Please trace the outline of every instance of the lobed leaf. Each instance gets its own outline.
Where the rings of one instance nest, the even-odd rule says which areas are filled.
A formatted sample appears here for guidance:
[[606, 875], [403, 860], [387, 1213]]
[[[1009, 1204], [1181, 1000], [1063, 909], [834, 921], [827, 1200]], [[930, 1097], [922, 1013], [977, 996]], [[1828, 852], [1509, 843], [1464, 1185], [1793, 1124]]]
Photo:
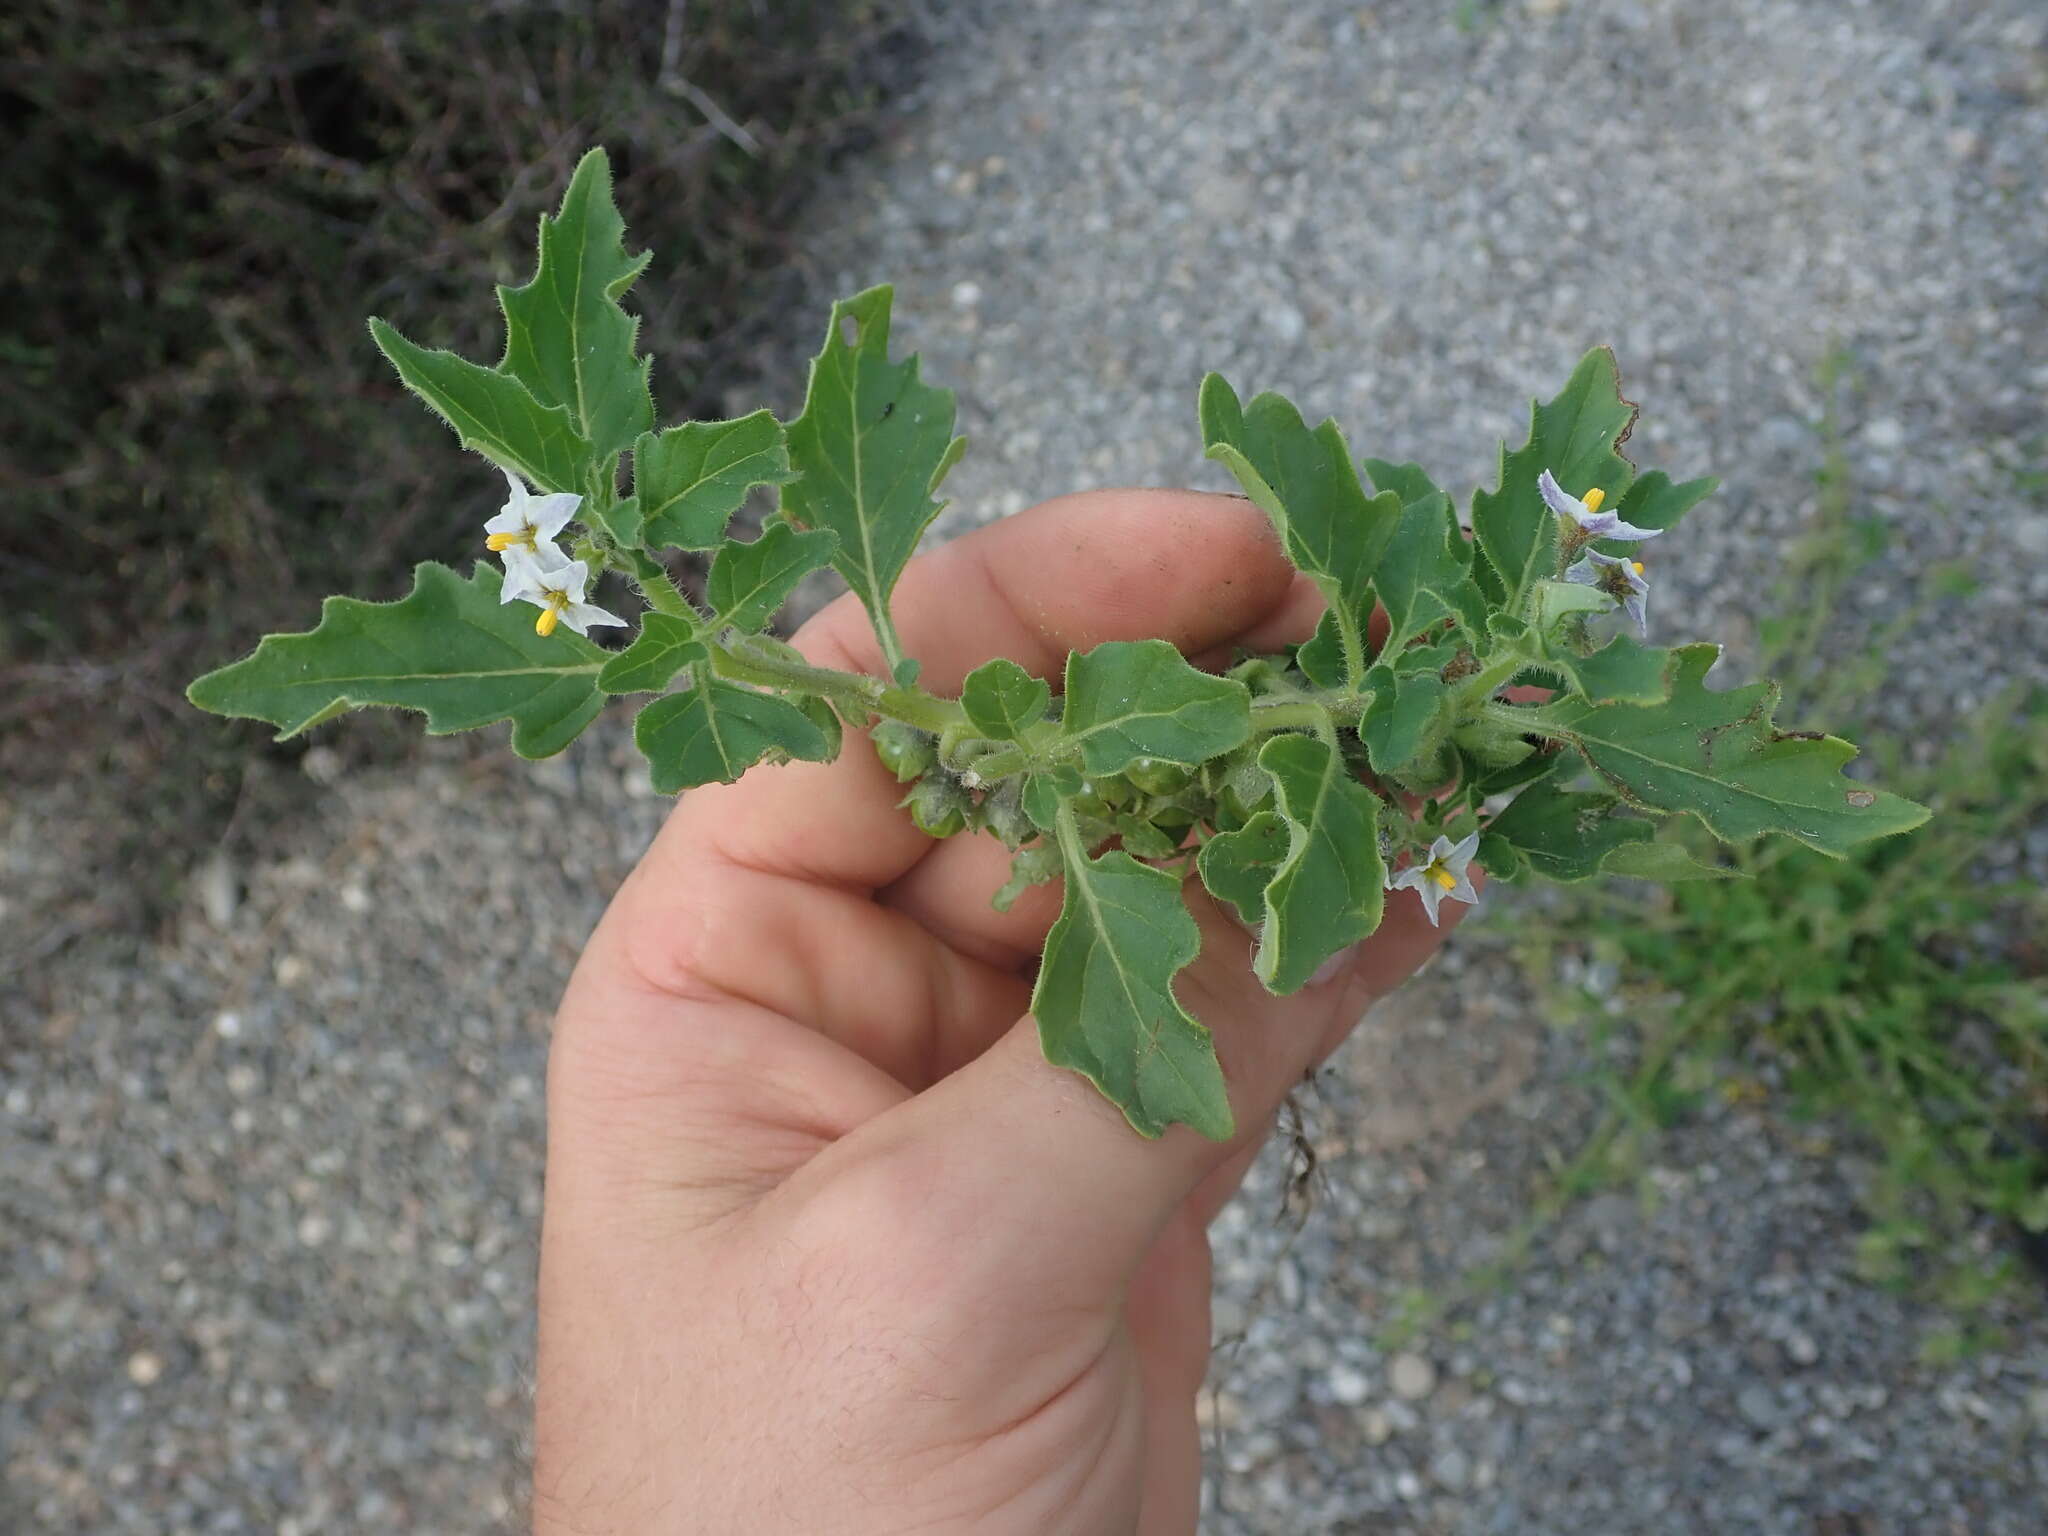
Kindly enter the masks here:
[[824, 347], [813, 361], [803, 411], [788, 427], [788, 452], [799, 478], [783, 495], [783, 512], [799, 524], [836, 533], [840, 542], [833, 563], [869, 611], [879, 631], [889, 632], [888, 597], [925, 529], [942, 508], [933, 493], [966, 444], [953, 434], [955, 405], [952, 393], [922, 384], [916, 356], [895, 364], [888, 355], [893, 290], [883, 285], [835, 303]]
[[559, 752], [601, 711], [603, 700], [596, 683], [607, 653], [564, 627], [545, 637], [535, 633], [531, 607], [500, 605], [501, 577], [495, 567], [480, 563], [467, 581], [446, 567], [429, 562], [416, 567], [413, 590], [395, 603], [373, 603], [343, 596], [326, 599], [318, 627], [306, 633], [267, 636], [250, 656], [195, 680], [186, 694], [193, 704], [216, 713], [267, 721], [286, 739], [352, 708], [382, 706], [424, 712], [429, 734], [446, 734], [510, 720], [514, 751], [533, 759]]
[[994, 658], [971, 671], [963, 682], [960, 703], [970, 722], [981, 734], [994, 740], [1014, 741], [1046, 715], [1051, 697], [1047, 683], [1006, 658]]
[[1223, 1076], [1207, 1030], [1183, 1008], [1173, 993], [1173, 977], [1197, 957], [1201, 936], [1182, 898], [1179, 878], [1119, 852], [1087, 857], [1069, 820], [1062, 830], [1065, 891], [1061, 913], [1047, 938], [1031, 1002], [1046, 1060], [1081, 1072], [1112, 1100], [1141, 1135], [1157, 1137], [1172, 1123], [1185, 1123], [1211, 1139], [1227, 1139], [1234, 1129]]
[[1634, 476], [1633, 466], [1616, 451], [1635, 419], [1636, 407], [1620, 395], [1618, 369], [1611, 351], [1603, 347], [1586, 353], [1560, 395], [1532, 407], [1530, 435], [1523, 446], [1510, 453], [1503, 448], [1498, 488], [1474, 493], [1472, 523], [1477, 541], [1488, 561], [1488, 574], [1498, 589], [1489, 594], [1500, 608], [1515, 609], [1532, 583], [1558, 575], [1557, 519], [1544, 502], [1537, 485], [1542, 470], [1549, 469], [1567, 493], [1581, 497], [1594, 486], [1602, 487], [1611, 502], [1622, 498]]
[[1545, 781], [1529, 787], [1487, 825], [1481, 854], [1493, 856], [1484, 866], [1500, 878], [1513, 879], [1532, 873], [1559, 883], [1577, 883], [1604, 873], [1670, 882], [1727, 877], [1732, 871], [1701, 864], [1677, 843], [1654, 841], [1655, 829], [1650, 822], [1617, 814], [1620, 801], [1610, 793], [1571, 791]]
[[451, 352], [417, 347], [380, 318], [368, 322], [374, 340], [406, 385], [455, 430], [462, 444], [545, 491], [582, 493], [593, 456], [590, 444], [579, 435], [566, 409], [537, 400], [518, 379], [468, 361]]
[[1383, 656], [1398, 652], [1414, 638], [1444, 619], [1453, 618], [1476, 640], [1485, 633], [1485, 605], [1472, 574], [1470, 547], [1458, 525], [1449, 497], [1432, 483], [1418, 466], [1367, 459], [1364, 466], [1377, 489], [1401, 496], [1401, 517], [1373, 574], [1373, 591], [1388, 620], [1388, 633], [1380, 648]]
[[1274, 811], [1259, 811], [1235, 831], [1219, 833], [1203, 844], [1196, 863], [1203, 885], [1216, 899], [1233, 907], [1245, 923], [1255, 925], [1265, 920], [1265, 890], [1287, 856], [1292, 840], [1287, 822]]
[[778, 695], [754, 691], [709, 675], [700, 666], [689, 690], [660, 697], [640, 711], [634, 726], [635, 742], [650, 762], [654, 787], [663, 794], [711, 783], [736, 781], [746, 770], [776, 752], [804, 761], [827, 761], [833, 754], [834, 742], [799, 706]]
[[1317, 737], [1283, 733], [1263, 746], [1258, 762], [1273, 778], [1277, 811], [1289, 832], [1289, 850], [1264, 892], [1265, 919], [1253, 969], [1272, 992], [1286, 994], [1301, 989], [1328, 958], [1377, 930], [1383, 910], [1385, 871], [1378, 840], [1379, 798], [1351, 775], [1339, 750]]
[[522, 287], [499, 286], [498, 295], [507, 324], [506, 352], [498, 370], [518, 380], [542, 405], [563, 407], [598, 464], [607, 464], [653, 424], [653, 405], [648, 381], [651, 360], [634, 356], [638, 321], [617, 303], [651, 258], [650, 251], [629, 259], [623, 245], [624, 223], [613, 201], [609, 162], [602, 149], [592, 149], [578, 162], [557, 214], [540, 218], [538, 265], [532, 279]]
[[1447, 688], [1433, 672], [1398, 674], [1382, 663], [1368, 671], [1366, 684], [1373, 696], [1358, 724], [1358, 735], [1365, 746], [1375, 774], [1396, 775], [1436, 745], [1439, 708]]
[[720, 623], [752, 634], [763, 629], [806, 575], [829, 564], [836, 544], [835, 535], [821, 530], [801, 530], [782, 522], [771, 522], [752, 543], [729, 541], [720, 546], [707, 575], [706, 598]]
[[719, 547], [729, 522], [754, 486], [786, 484], [794, 479], [783, 426], [765, 408], [735, 420], [689, 423], [638, 437], [634, 450], [634, 489], [645, 540], [652, 546], [700, 550]]
[[1079, 748], [1087, 773], [1117, 773], [1139, 758], [1148, 757], [1195, 766], [1241, 745], [1250, 735], [1250, 693], [1243, 683], [1198, 671], [1168, 641], [1156, 639], [1136, 642], [1106, 642], [1087, 652], [1069, 655], [1061, 727], [1064, 739]]
[[685, 665], [707, 658], [709, 652], [698, 636], [697, 628], [686, 619], [652, 610], [643, 616], [641, 631], [630, 646], [610, 656], [598, 677], [598, 688], [607, 695], [662, 692]]
[[1669, 698], [1675, 653], [1665, 648], [1644, 646], [1629, 634], [1620, 634], [1589, 656], [1577, 656], [1554, 649], [1550, 660], [1575, 694], [1590, 703], [1658, 704]]
[[1228, 466], [1252, 501], [1272, 518], [1290, 560], [1314, 581], [1328, 603], [1364, 623], [1373, 572], [1401, 520], [1402, 500], [1396, 492], [1367, 496], [1339, 427], [1328, 419], [1311, 431], [1291, 402], [1274, 393], [1262, 393], [1245, 406], [1220, 374], [1206, 376], [1199, 396], [1199, 414], [1207, 454]]
[[1595, 704], [1569, 699], [1541, 710], [1544, 730], [1563, 734], [1612, 788], [1632, 803], [1663, 812], [1691, 812], [1723, 840], [1737, 841], [1778, 831], [1829, 855], [1840, 855], [1859, 842], [1912, 829], [1926, 819], [1927, 811], [1909, 800], [1844, 779], [1841, 770], [1857, 753], [1850, 743], [1828, 736], [1782, 733], [1771, 722], [1778, 695], [1776, 683], [1762, 682], [1723, 692], [1707, 691], [1703, 681], [1718, 655], [1718, 646], [1698, 643], [1673, 650], [1670, 697], [1659, 705]]

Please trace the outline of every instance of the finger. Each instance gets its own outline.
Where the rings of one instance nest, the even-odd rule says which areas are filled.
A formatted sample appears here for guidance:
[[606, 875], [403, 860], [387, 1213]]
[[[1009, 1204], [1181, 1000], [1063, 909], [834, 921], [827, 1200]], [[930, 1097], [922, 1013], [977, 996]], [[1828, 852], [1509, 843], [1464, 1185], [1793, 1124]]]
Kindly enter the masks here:
[[970, 1210], [1001, 1188], [1007, 1228], [1034, 1235], [1029, 1254], [992, 1244], [993, 1263], [1045, 1269], [1036, 1282], [1067, 1296], [1111, 1297], [1118, 1292], [1163, 1226], [1208, 1177], [1264, 1138], [1278, 1106], [1299, 1079], [1332, 1050], [1375, 998], [1399, 983], [1435, 951], [1456, 919], [1456, 904], [1447, 905], [1447, 929], [1433, 929], [1415, 901], [1390, 901], [1382, 925], [1331, 979], [1284, 998], [1268, 994], [1251, 971], [1252, 941], [1235, 919], [1196, 885], [1186, 891], [1203, 940], [1201, 956], [1176, 979], [1176, 995], [1211, 1030], [1238, 1128], [1231, 1139], [1217, 1143], [1176, 1125], [1155, 1140], [1142, 1139], [1084, 1077], [1045, 1062], [1033, 1019], [1025, 1018], [984, 1055], [863, 1129], [844, 1149], [849, 1154], [931, 1160], [935, 1207]]
[[[884, 903], [947, 936], [953, 943], [993, 965], [1022, 968], [1034, 963], [1060, 907], [1056, 885], [1036, 887], [1019, 898], [1008, 913], [996, 912], [989, 898], [1008, 879], [1011, 855], [986, 838], [956, 837], [936, 846], [881, 895]], [[1190, 653], [1193, 663], [1213, 670], [1228, 665], [1235, 650], [1272, 651], [1309, 638], [1326, 602], [1309, 578], [1295, 571], [1270, 607], [1242, 631]], [[1048, 658], [1047, 671], [1056, 672], [1061, 658]]]
[[[831, 765], [793, 764], [687, 794], [592, 938], [593, 959], [626, 967], [643, 1009], [667, 998], [698, 1004], [721, 995], [799, 1020], [917, 1087], [931, 1062], [965, 1059], [1016, 1018], [1017, 978], [962, 969], [971, 954], [914, 947], [914, 922], [874, 909], [867, 896], [917, 863], [934, 846], [896, 806], [901, 789], [858, 740]], [[951, 690], [982, 659], [1005, 653], [1038, 672], [1054, 669], [1069, 650], [1109, 639], [1164, 636], [1190, 649], [1216, 644], [1260, 621], [1290, 590], [1291, 574], [1262, 515], [1231, 498], [1177, 492], [1119, 491], [1062, 498], [959, 539], [912, 562], [896, 591], [902, 631], [936, 689]], [[797, 646], [817, 663], [877, 669], [880, 664], [860, 605], [844, 598], [799, 631]], [[610, 1007], [564, 1010], [578, 1032], [604, 1031]], [[688, 1028], [635, 1036], [689, 1051]], [[677, 1012], [681, 1024], [705, 1016], [695, 1007]]]
[[[892, 604], [907, 652], [921, 660], [925, 686], [949, 694], [975, 666], [1000, 654], [1037, 673], [1056, 673], [1069, 652], [1113, 639], [1167, 638], [1187, 651], [1216, 646], [1260, 622], [1292, 591], [1292, 574], [1262, 513], [1233, 498], [1192, 492], [1124, 490], [1064, 496], [973, 532], [913, 560], [898, 585]], [[795, 764], [687, 795], [655, 846], [658, 861], [679, 843], [687, 863], [698, 846], [713, 846], [731, 862], [827, 883], [873, 888], [900, 877], [933, 847], [896, 807], [902, 791], [878, 761], [856, 741], [831, 765]], [[859, 603], [849, 595], [835, 601], [801, 629], [792, 643], [816, 664], [871, 673], [884, 670], [877, 642]]]

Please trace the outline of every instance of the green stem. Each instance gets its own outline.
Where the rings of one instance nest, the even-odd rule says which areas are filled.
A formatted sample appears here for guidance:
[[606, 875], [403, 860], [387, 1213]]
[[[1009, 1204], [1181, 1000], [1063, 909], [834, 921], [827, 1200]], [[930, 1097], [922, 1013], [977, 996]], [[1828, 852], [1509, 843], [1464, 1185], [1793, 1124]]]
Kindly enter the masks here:
[[1357, 615], [1343, 601], [1332, 601], [1330, 608], [1338, 629], [1344, 664], [1347, 691], [1355, 695], [1362, 686], [1366, 670], [1363, 636]]
[[658, 560], [641, 550], [623, 550], [613, 552], [611, 563], [632, 581], [648, 605], [656, 611], [682, 619], [701, 629], [707, 622], [706, 616], [697, 609], [674, 583]]
[[1509, 651], [1458, 684], [1455, 701], [1460, 706], [1476, 701], [1487, 700], [1501, 687], [1510, 682], [1517, 673], [1532, 664], [1530, 658], [1516, 651]]
[[1305, 699], [1270, 702], [1255, 700], [1251, 711], [1254, 735], [1289, 729], [1305, 730], [1320, 733], [1331, 729], [1333, 711], [1323, 702]]
[[1573, 739], [1570, 733], [1549, 722], [1541, 706], [1520, 706], [1488, 702], [1481, 705], [1476, 712], [1478, 718], [1510, 727], [1518, 733], [1539, 735], [1553, 740], [1568, 741]]

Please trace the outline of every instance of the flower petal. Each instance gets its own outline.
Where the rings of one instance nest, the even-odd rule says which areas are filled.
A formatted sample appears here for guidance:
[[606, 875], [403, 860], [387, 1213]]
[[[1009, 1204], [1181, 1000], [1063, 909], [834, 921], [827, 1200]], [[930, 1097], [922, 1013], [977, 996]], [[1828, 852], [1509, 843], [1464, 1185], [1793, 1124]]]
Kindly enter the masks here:
[[1417, 888], [1417, 893], [1423, 904], [1427, 916], [1433, 927], [1440, 926], [1438, 908], [1444, 891], [1433, 881], [1423, 881]]
[[1454, 875], [1462, 876], [1465, 869], [1476, 852], [1481, 834], [1476, 830], [1451, 847], [1445, 859], [1446, 864]]
[[1454, 853], [1454, 845], [1448, 835], [1439, 835], [1429, 847], [1429, 863], [1441, 863], [1447, 861]]
[[610, 612], [584, 602], [571, 602], [562, 610], [561, 622], [579, 634], [587, 634], [591, 627], [624, 626], [628, 621]]
[[571, 493], [552, 493], [546, 496], [530, 499], [526, 508], [527, 516], [539, 539], [554, 540], [575, 516], [582, 500], [582, 496]]
[[1418, 888], [1423, 884], [1426, 866], [1422, 864], [1412, 864], [1388, 876], [1386, 883], [1387, 890], [1397, 890], [1411, 888]]
[[1621, 520], [1617, 514], [1600, 514], [1601, 518], [1610, 520], [1597, 529], [1588, 527], [1588, 531], [1600, 538], [1621, 541], [1641, 541], [1656, 537], [1664, 530], [1641, 528]]
[[1572, 497], [1563, 490], [1547, 467], [1539, 476], [1538, 488], [1546, 504], [1556, 516], [1570, 518], [1583, 524], [1589, 515], [1582, 501]]
[[505, 577], [501, 590], [501, 603], [523, 600], [545, 605], [544, 580], [546, 569], [533, 553], [521, 546], [514, 546], [503, 552]]

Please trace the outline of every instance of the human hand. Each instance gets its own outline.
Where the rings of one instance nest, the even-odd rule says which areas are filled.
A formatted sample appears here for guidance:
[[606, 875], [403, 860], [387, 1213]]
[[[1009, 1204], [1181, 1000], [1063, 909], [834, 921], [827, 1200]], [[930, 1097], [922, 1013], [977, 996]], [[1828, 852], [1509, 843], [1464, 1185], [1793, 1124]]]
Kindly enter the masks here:
[[[1241, 1180], [1287, 1091], [1441, 941], [1412, 897], [1391, 897], [1382, 927], [1324, 981], [1277, 999], [1253, 977], [1248, 934], [1196, 884], [1188, 889], [1204, 948], [1175, 986], [1214, 1035], [1240, 1132], [1220, 1145], [1179, 1126], [1147, 1142], [1082, 1078], [1043, 1061], [1028, 1012], [1032, 968], [1059, 904], [1056, 886], [1029, 889], [1006, 915], [988, 906], [1009, 858], [991, 838], [927, 839], [896, 806], [900, 788], [861, 741], [831, 765], [793, 764], [685, 796], [593, 934], [562, 1001], [550, 1067], [548, 1161], [540, 1286], [534, 1525], [538, 1533], [1024, 1533], [1193, 1532], [1201, 1451], [1193, 1408], [1210, 1347], [1208, 1223]], [[996, 654], [1054, 676], [1070, 649], [1163, 635], [1201, 664], [1306, 638], [1322, 602], [1280, 555], [1264, 517], [1239, 498], [1121, 490], [1060, 498], [914, 560], [894, 598], [906, 647], [941, 691]], [[821, 665], [881, 671], [861, 608], [844, 598], [802, 628], [795, 645]]]

